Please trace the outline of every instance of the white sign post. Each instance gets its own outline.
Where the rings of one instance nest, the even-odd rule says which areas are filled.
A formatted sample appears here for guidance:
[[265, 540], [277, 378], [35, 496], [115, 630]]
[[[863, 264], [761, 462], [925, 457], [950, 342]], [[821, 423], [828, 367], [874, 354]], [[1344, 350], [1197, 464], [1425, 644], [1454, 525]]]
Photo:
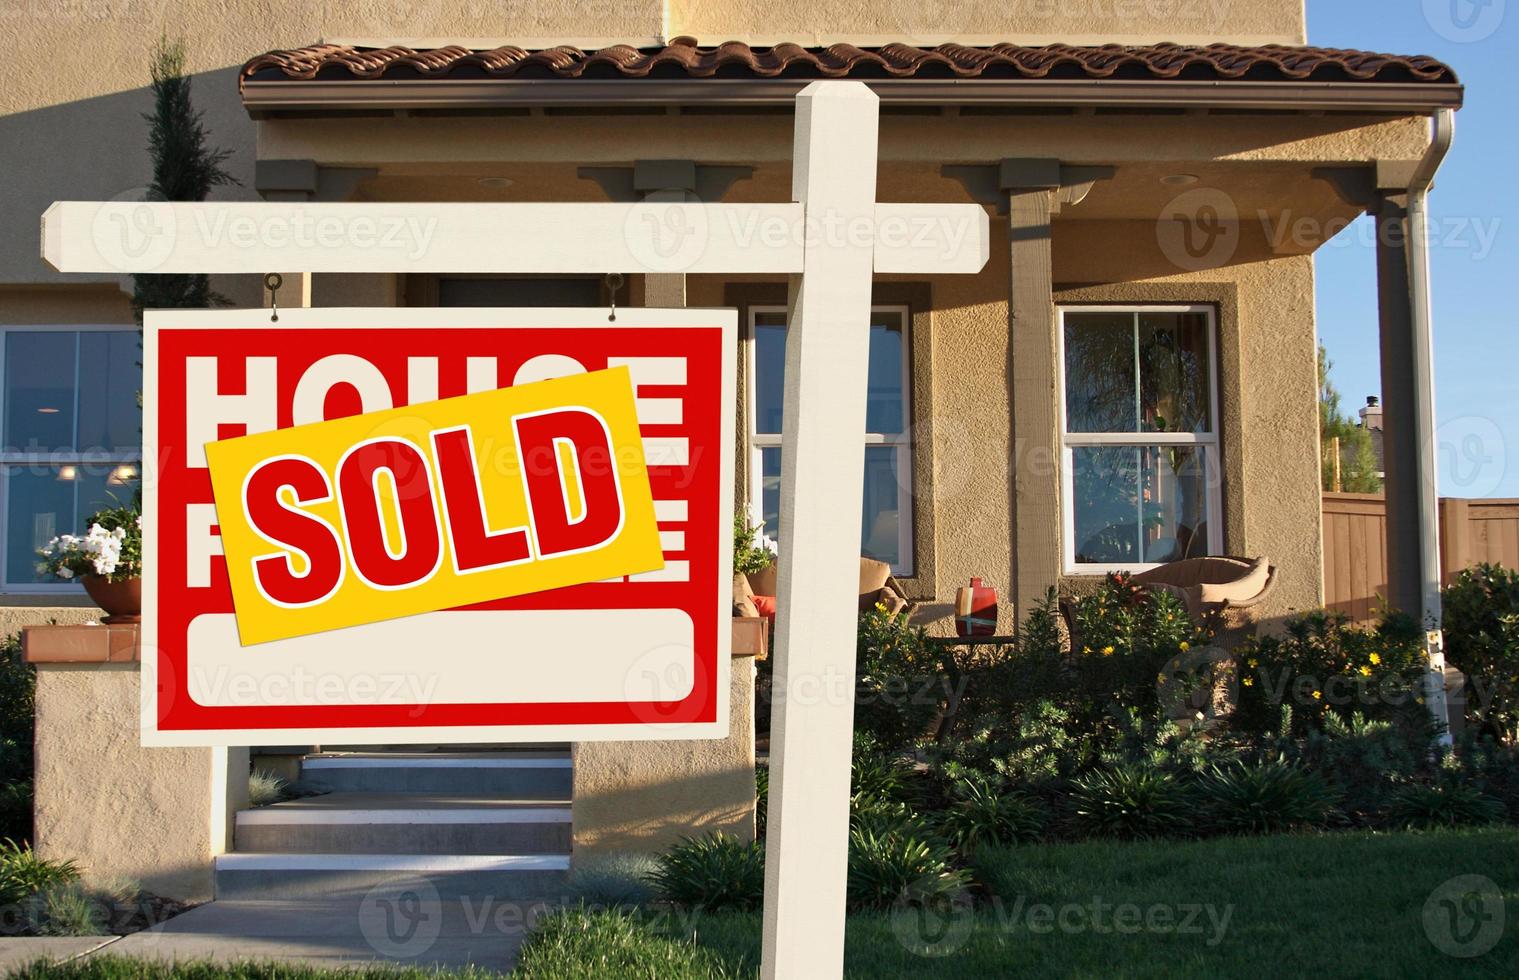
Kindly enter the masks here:
[[786, 355], [776, 678], [781, 697], [775, 713], [762, 972], [766, 978], [818, 978], [842, 974], [859, 542], [872, 273], [978, 273], [989, 259], [988, 216], [978, 204], [875, 204], [878, 98], [861, 82], [820, 80], [797, 95], [792, 204], [501, 204], [58, 202], [43, 215], [43, 257], [60, 272], [167, 273], [357, 272], [636, 273], [788, 274], [792, 301]]

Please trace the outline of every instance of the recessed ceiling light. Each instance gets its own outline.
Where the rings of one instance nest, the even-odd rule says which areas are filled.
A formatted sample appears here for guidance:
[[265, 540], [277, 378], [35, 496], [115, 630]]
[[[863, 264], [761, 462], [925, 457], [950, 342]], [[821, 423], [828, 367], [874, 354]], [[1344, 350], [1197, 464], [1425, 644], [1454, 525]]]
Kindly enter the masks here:
[[55, 414], [59, 413], [60, 409], [53, 407], [42, 407], [37, 409], [38, 414]]
[[1188, 186], [1199, 182], [1200, 178], [1197, 175], [1184, 173], [1165, 176], [1160, 179], [1160, 183], [1167, 186]]
[[495, 189], [502, 189], [510, 187], [514, 184], [513, 180], [503, 177], [483, 177], [477, 179], [477, 183], [483, 187]]
[[59, 467], [57, 478], [60, 481], [72, 481], [78, 478], [77, 466], [65, 464]]

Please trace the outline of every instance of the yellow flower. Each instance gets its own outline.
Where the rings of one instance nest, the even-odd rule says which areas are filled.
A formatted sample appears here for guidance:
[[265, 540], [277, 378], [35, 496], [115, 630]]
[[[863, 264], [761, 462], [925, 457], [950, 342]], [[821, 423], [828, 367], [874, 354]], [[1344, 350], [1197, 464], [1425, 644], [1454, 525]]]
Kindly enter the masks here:
[[1260, 665], [1258, 659], [1255, 658], [1251, 658], [1247, 661], [1249, 668], [1256, 668]]
[[1316, 690], [1312, 692], [1312, 697], [1316, 700], [1322, 699], [1322, 692]]
[[888, 608], [884, 602], [885, 601], [880, 601], [875, 604], [875, 609], [880, 612], [884, 613], [888, 611]]
[[1372, 652], [1369, 657], [1369, 660], [1372, 665], [1379, 665], [1382, 661], [1381, 657], [1377, 652]]
[[1183, 652], [1187, 652], [1190, 648], [1190, 644], [1186, 641], [1182, 641], [1179, 645], [1179, 649]]
[[1246, 676], [1248, 677], [1243, 678], [1242, 681], [1243, 686], [1248, 687], [1253, 686], [1254, 682], [1254, 678]]
[[1364, 677], [1370, 677], [1372, 673], [1371, 667], [1367, 666], [1362, 666], [1359, 670], [1360, 674]]
[[1083, 653], [1088, 655], [1092, 653], [1092, 648], [1089, 646], [1085, 646], [1083, 649]]
[[1111, 645], [1103, 647], [1102, 652], [1103, 656], [1110, 656], [1114, 654], [1115, 648]]

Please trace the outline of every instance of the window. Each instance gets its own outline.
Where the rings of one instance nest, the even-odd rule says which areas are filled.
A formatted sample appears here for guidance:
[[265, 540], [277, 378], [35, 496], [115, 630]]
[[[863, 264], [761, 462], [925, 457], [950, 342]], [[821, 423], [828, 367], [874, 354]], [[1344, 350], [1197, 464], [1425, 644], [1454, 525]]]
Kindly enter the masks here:
[[4, 590], [14, 592], [63, 591], [70, 587], [36, 573], [37, 551], [56, 535], [84, 530], [83, 521], [97, 509], [131, 502], [136, 491], [141, 455], [139, 393], [141, 389], [140, 346], [135, 328], [13, 327], [0, 331], [0, 434], [0, 471], [3, 475], [3, 563], [0, 567]]
[[1216, 554], [1222, 549], [1213, 310], [1202, 306], [1076, 307], [1061, 309], [1061, 359], [1063, 370], [1063, 493], [1065, 561], [1067, 574], [1091, 574], [1144, 568], [1185, 558]]
[[[881, 306], [872, 309], [870, 335], [864, 496], [861, 523], [861, 554], [891, 564], [894, 573], [905, 577], [913, 573], [911, 493], [912, 482], [909, 335], [911, 315], [906, 306]], [[781, 444], [787, 308], [749, 307], [750, 350], [748, 411], [751, 458], [753, 520], [763, 520], [767, 535], [779, 535]]]

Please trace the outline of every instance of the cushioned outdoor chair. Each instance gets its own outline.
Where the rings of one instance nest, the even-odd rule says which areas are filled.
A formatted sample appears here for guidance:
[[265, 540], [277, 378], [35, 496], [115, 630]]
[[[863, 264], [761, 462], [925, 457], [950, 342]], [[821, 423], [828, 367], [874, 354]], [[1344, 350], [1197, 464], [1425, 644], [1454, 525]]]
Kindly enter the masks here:
[[[903, 589], [892, 574], [889, 564], [864, 557], [860, 558], [859, 609], [863, 611], [883, 603], [889, 613], [896, 614], [908, 608], [909, 603], [903, 594]], [[756, 573], [734, 575], [734, 616], [773, 616], [776, 591], [776, 566], [772, 563], [768, 568]]]
[[[1221, 632], [1236, 635], [1254, 628], [1259, 622], [1261, 605], [1275, 584], [1276, 570], [1265, 557], [1253, 558], [1213, 556], [1188, 559], [1162, 564], [1132, 576], [1132, 581], [1146, 590], [1162, 590], [1170, 592], [1181, 600], [1194, 622], [1214, 615]], [[1074, 605], [1072, 599], [1063, 596], [1059, 604], [1069, 643], [1074, 641]]]

